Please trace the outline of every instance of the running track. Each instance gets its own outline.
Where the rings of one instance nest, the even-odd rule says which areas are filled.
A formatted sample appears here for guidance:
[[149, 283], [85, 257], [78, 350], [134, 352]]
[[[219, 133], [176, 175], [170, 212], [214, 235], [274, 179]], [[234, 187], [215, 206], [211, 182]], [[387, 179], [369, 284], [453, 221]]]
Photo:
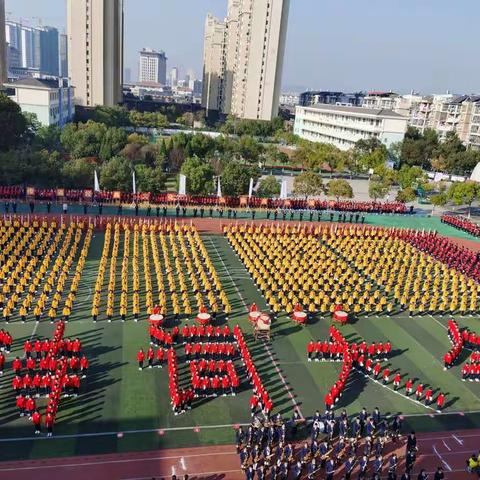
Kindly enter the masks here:
[[[173, 449], [145, 452], [95, 456], [69, 457], [65, 458], [15, 462], [0, 462], [0, 479], [17, 480], [49, 480], [56, 479], [83, 480], [144, 480], [170, 478], [173, 473], [180, 477], [187, 473], [192, 479], [229, 479], [236, 480], [245, 478], [239, 467], [239, 460], [233, 446], [218, 446], [181, 449]], [[457, 480], [475, 478], [466, 472], [465, 461], [473, 453], [478, 453], [480, 445], [480, 430], [467, 430], [422, 434], [417, 435], [419, 450], [418, 458], [414, 470], [416, 476], [421, 468], [425, 468], [432, 478], [437, 465], [443, 466], [447, 480]], [[403, 472], [404, 439], [397, 447], [397, 453], [401, 461], [399, 472]], [[339, 468], [336, 478], [340, 479], [344, 469]], [[391, 447], [384, 456], [387, 460], [393, 450]]]

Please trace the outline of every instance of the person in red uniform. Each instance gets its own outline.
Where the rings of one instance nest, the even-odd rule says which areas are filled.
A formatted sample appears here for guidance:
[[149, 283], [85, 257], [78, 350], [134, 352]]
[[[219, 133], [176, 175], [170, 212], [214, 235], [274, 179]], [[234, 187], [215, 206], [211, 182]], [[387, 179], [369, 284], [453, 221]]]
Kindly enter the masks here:
[[35, 400], [31, 397], [27, 395], [25, 403], [25, 411], [26, 415], [28, 415], [30, 421], [32, 419], [32, 415], [33, 413], [36, 409], [36, 405]]
[[50, 412], [49, 411], [46, 415], [45, 420], [45, 425], [47, 429], [47, 437], [52, 437], [53, 433], [54, 417], [52, 413]]
[[389, 380], [390, 371], [389, 368], [385, 368], [383, 372], [383, 383], [384, 385], [388, 384]]
[[384, 355], [384, 359], [386, 362], [391, 353], [391, 347], [392, 349], [391, 342], [387, 341], [384, 345], [383, 350]]
[[405, 392], [406, 396], [408, 396], [412, 394], [413, 390], [413, 380], [409, 378], [406, 382], [405, 387]]
[[225, 396], [229, 393], [230, 393], [230, 389], [231, 385], [228, 375], [224, 375], [222, 378], [222, 395]]
[[148, 351], [147, 352], [148, 368], [153, 368], [153, 361], [155, 356], [154, 351], [152, 347], [149, 347]]
[[89, 366], [89, 362], [86, 356], [84, 355], [83, 355], [80, 360], [80, 372], [82, 376], [82, 378], [85, 378], [87, 374]]
[[25, 397], [21, 394], [16, 397], [16, 405], [19, 410], [19, 416], [22, 417], [25, 415], [25, 405], [26, 401]]
[[140, 372], [143, 368], [143, 366], [145, 358], [145, 354], [142, 348], [137, 353], [137, 359], [138, 365]]
[[423, 395], [423, 386], [424, 385], [420, 384], [417, 386], [416, 393], [416, 398], [418, 402], [422, 397]]
[[160, 347], [160, 348], [157, 349], [156, 354], [156, 364], [157, 368], [163, 368], [163, 366], [165, 358], [165, 353], [164, 349]]
[[445, 399], [445, 394], [442, 393], [442, 392], [438, 395], [437, 400], [437, 410], [440, 411], [441, 411], [444, 405]]
[[368, 375], [369, 374], [370, 374], [372, 370], [372, 368], [373, 360], [370, 358], [368, 358], [365, 363], [365, 369]]
[[324, 398], [325, 406], [326, 410], [329, 411], [332, 409], [334, 402], [334, 400], [331, 391], [327, 393]]
[[428, 387], [425, 392], [425, 403], [427, 406], [432, 402], [433, 398], [433, 392], [432, 388]]
[[258, 397], [256, 395], [252, 395], [250, 398], [249, 405], [250, 403], [251, 414], [252, 418], [254, 416], [256, 412], [258, 407], [259, 401]]
[[22, 362], [21, 360], [18, 356], [13, 360], [12, 365], [14, 375], [19, 375], [21, 372], [22, 366]]
[[450, 368], [451, 368], [453, 360], [452, 353], [451, 355], [450, 351], [445, 354], [443, 359], [444, 361], [444, 369], [445, 371]]
[[378, 362], [377, 362], [374, 367], [373, 370], [373, 374], [375, 379], [377, 378], [380, 372], [381, 368], [381, 364]]
[[39, 435], [41, 432], [41, 415], [38, 410], [35, 410], [32, 415], [32, 422], [34, 426], [34, 431], [35, 435]]
[[399, 372], [397, 372], [394, 377], [393, 383], [395, 392], [400, 387], [401, 375]]
[[27, 358], [30, 358], [32, 351], [33, 347], [31, 342], [30, 340], [26, 340], [24, 344], [24, 350]]

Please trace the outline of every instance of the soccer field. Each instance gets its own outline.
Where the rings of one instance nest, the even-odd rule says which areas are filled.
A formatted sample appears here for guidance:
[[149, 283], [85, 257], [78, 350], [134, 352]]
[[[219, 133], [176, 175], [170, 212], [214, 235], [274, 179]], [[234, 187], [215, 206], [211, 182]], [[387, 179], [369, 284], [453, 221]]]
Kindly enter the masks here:
[[[48, 321], [20, 323], [16, 320], [7, 326], [14, 339], [14, 349], [7, 359], [8, 367], [0, 381], [0, 445], [2, 460], [143, 450], [157, 448], [232, 443], [234, 439], [233, 426], [240, 423], [248, 423], [250, 390], [242, 371], [241, 392], [236, 396], [202, 400], [185, 414], [175, 417], [171, 409], [166, 368], [138, 370], [135, 357], [139, 348], [149, 348], [148, 325], [144, 318], [136, 324], [131, 317], [123, 324], [118, 318], [109, 323], [103, 319], [95, 324], [91, 317], [91, 302], [105, 235], [97, 232], [92, 240], [72, 316], [66, 328], [65, 337], [80, 337], [91, 366], [78, 398], [62, 399], [53, 438], [33, 438], [33, 427], [26, 418], [19, 418], [11, 385], [12, 375], [10, 367], [12, 358], [21, 354], [24, 341], [29, 338], [49, 338], [54, 328]], [[350, 378], [350, 382], [337, 407], [353, 414], [364, 406], [370, 410], [377, 406], [385, 413], [405, 415], [406, 422], [419, 430], [445, 429], [451, 427], [466, 428], [480, 425], [480, 383], [461, 382], [461, 361], [449, 371], [443, 372], [442, 356], [450, 347], [446, 329], [447, 318], [427, 316], [412, 318], [402, 314], [390, 317], [362, 317], [352, 324], [342, 327], [342, 332], [349, 342], [364, 338], [367, 342], [392, 341], [391, 368], [447, 393], [446, 414], [436, 415], [435, 410], [406, 397], [356, 372]], [[335, 381], [341, 368], [341, 363], [307, 362], [306, 347], [308, 340], [327, 339], [330, 319], [316, 317], [304, 329], [283, 315], [273, 321], [273, 341], [269, 345], [254, 342], [247, 315], [249, 305], [254, 301], [261, 310], [267, 310], [266, 303], [241, 262], [223, 236], [203, 234], [202, 239], [226, 292], [232, 308], [228, 321], [230, 326], [240, 324], [246, 336], [256, 367], [274, 403], [274, 410], [289, 418], [297, 405], [305, 418], [317, 409], [324, 410], [323, 398], [326, 392]], [[459, 324], [480, 333], [479, 318], [456, 318]], [[187, 379], [187, 367], [183, 364], [179, 348], [179, 361], [182, 378]], [[220, 315], [218, 320], [220, 324], [226, 320]], [[143, 259], [140, 254], [139, 265], [143, 266]], [[117, 262], [120, 270], [121, 254]]]

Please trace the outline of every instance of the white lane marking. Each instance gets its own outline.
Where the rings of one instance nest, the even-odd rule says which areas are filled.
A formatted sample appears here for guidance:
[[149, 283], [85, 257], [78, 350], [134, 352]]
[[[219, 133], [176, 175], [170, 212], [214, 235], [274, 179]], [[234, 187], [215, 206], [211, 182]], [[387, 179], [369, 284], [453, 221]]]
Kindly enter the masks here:
[[436, 448], [436, 445], [433, 445], [433, 450], [434, 452], [447, 469], [447, 470], [451, 472], [452, 470], [452, 468], [450, 466], [443, 458], [438, 452]]
[[[194, 472], [189, 474], [190, 477], [203, 477], [211, 475], [217, 475], [220, 473], [217, 471], [211, 471], [209, 472]], [[147, 476], [149, 477], [133, 477], [123, 478], [120, 480], [150, 480], [154, 477], [150, 476]], [[237, 473], [242, 471], [238, 469], [236, 470], [222, 470], [221, 472], [222, 474], [233, 473]], [[168, 474], [160, 473], [159, 473], [156, 475], [160, 476], [164, 476]], [[428, 472], [433, 474], [435, 472]]]
[[185, 458], [183, 457], [181, 457], [180, 462], [180, 464], [183, 470], [186, 471], [187, 471], [186, 463], [185, 462]]
[[451, 449], [447, 444], [444, 439], [443, 441], [442, 441], [445, 447], [450, 451], [451, 451]]
[[[121, 464], [137, 462], [147, 462], [163, 460], [170, 460], [182, 458], [183, 457], [179, 456], [161, 456], [145, 458], [120, 459], [116, 460], [96, 461], [65, 464], [54, 463], [50, 465], [35, 465], [23, 467], [14, 467], [0, 468], [0, 472], [14, 471], [19, 470], [53, 469], [62, 468], [68, 468], [84, 466], [89, 466], [113, 464]], [[226, 455], [237, 456], [235, 451], [234, 450], [227, 452], [217, 452], [213, 455]], [[194, 454], [189, 455], [189, 457], [212, 457], [211, 451], [210, 453]], [[174, 469], [173, 465], [171, 469]]]
[[456, 440], [459, 445], [463, 446], [463, 440], [462, 440], [454, 434], [451, 435], [454, 440]]

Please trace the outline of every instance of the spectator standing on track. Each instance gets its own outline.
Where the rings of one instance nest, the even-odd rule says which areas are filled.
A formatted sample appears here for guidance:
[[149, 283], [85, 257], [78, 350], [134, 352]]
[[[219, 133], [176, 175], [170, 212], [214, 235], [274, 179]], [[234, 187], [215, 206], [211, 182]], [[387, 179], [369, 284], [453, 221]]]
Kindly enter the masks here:
[[426, 469], [421, 469], [421, 470], [417, 477], [417, 480], [426, 480], [428, 479], [428, 475], [425, 470]]
[[443, 469], [441, 466], [438, 466], [436, 471], [434, 475], [434, 480], [443, 480], [445, 477]]

